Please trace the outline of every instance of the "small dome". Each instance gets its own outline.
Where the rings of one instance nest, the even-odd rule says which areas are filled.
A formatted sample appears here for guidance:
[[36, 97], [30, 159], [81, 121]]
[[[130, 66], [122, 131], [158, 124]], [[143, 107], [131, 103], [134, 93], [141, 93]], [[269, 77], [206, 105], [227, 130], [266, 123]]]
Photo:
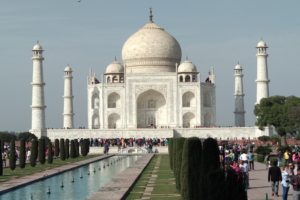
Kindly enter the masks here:
[[242, 69], [241, 65], [239, 64], [238, 63], [235, 67], [236, 70], [241, 69]]
[[68, 64], [64, 70], [64, 72], [72, 72], [72, 69]]
[[124, 73], [124, 69], [123, 65], [116, 60], [113, 61], [113, 62], [106, 67], [106, 74], [115, 73]]
[[37, 44], [34, 45], [32, 50], [43, 50], [42, 46], [39, 44], [39, 42], [37, 42]]
[[191, 61], [186, 60], [180, 64], [178, 68], [178, 72], [180, 73], [187, 72], [191, 73], [189, 72], [197, 72], [197, 68], [196, 67]]
[[260, 40], [257, 44], [256, 48], [257, 46], [257, 48], [262, 47], [268, 48], [267, 47], [266, 41], [265, 43], [263, 40]]

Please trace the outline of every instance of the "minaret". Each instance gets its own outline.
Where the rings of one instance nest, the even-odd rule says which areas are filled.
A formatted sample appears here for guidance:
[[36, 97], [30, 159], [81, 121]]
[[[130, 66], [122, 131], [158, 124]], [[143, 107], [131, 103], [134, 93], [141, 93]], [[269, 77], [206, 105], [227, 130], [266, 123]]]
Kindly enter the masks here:
[[32, 103], [31, 107], [32, 111], [32, 123], [30, 132], [34, 133], [38, 137], [40, 137], [46, 134], [45, 115], [45, 108], [46, 108], [44, 100], [44, 86], [45, 84], [43, 78], [43, 62], [44, 58], [42, 54], [43, 53], [43, 49], [41, 45], [37, 42], [38, 43], [34, 45], [32, 50], [33, 54], [32, 58], [33, 64], [33, 76], [31, 86], [32, 84]]
[[240, 64], [237, 64], [234, 69], [235, 83], [235, 90], [234, 94], [235, 100], [235, 108], [234, 112], [235, 120], [235, 126], [242, 127], [246, 126], [245, 125], [245, 119], [244, 100], [243, 81], [243, 75], [242, 70], [243, 70]]
[[257, 49], [257, 55], [256, 53], [257, 59], [257, 77], [256, 81], [257, 85], [257, 91], [256, 104], [259, 104], [261, 99], [269, 97], [269, 87], [268, 85], [270, 81], [268, 78], [267, 58], [268, 57], [267, 50], [267, 45], [263, 40], [259, 41], [256, 47]]
[[215, 84], [215, 80], [216, 78], [214, 70], [214, 66], [213, 68], [212, 66], [209, 72], [209, 79], [211, 82], [211, 83]]
[[63, 95], [64, 100], [64, 104], [63, 121], [63, 128], [73, 128], [74, 125], [73, 120], [74, 115], [73, 110], [73, 103], [72, 84], [72, 80], [73, 78], [72, 74], [72, 70], [70, 66], [69, 65], [65, 68], [64, 73], [64, 97]]

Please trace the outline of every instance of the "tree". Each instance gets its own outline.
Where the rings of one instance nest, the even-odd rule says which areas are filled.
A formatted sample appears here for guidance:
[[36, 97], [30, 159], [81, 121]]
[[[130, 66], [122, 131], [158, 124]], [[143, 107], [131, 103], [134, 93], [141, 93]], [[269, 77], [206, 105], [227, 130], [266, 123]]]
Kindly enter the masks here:
[[261, 99], [260, 103], [255, 106], [254, 113], [256, 116], [256, 124], [262, 131], [264, 127], [270, 125], [274, 126], [276, 131], [281, 137], [282, 142], [280, 143], [286, 147], [286, 136], [289, 132], [289, 134], [294, 135], [299, 132], [300, 128], [300, 111], [300, 98], [293, 96], [286, 97], [282, 96], [273, 96]]
[[180, 177], [181, 185], [181, 193], [184, 200], [201, 199], [201, 195], [202, 191], [200, 190], [201, 176], [201, 168], [202, 158], [201, 160], [202, 154], [202, 145], [200, 139], [195, 137], [191, 137], [193, 138], [187, 138], [184, 143], [183, 148], [182, 156], [181, 173], [180, 171], [181, 179]]
[[30, 160], [30, 164], [33, 168], [36, 164], [36, 162], [38, 154], [38, 141], [34, 139], [33, 141], [32, 139], [31, 149]]
[[173, 138], [173, 152], [172, 150], [173, 154], [172, 156], [173, 158], [172, 157], [173, 163], [173, 170], [175, 178], [176, 176], [176, 171], [177, 173], [176, 166], [177, 168], [176, 164], [176, 160], [177, 156], [176, 158], [177, 149], [176, 145], [177, 143], [176, 142], [177, 138]]
[[70, 158], [69, 157], [69, 146], [70, 144], [69, 139], [66, 139], [65, 142], [65, 151], [66, 159]]
[[178, 171], [174, 174], [176, 174], [175, 178], [176, 182], [176, 189], [180, 191], [181, 189], [180, 175], [181, 171], [182, 159], [183, 146], [185, 141], [185, 138], [178, 138], [176, 141], [176, 146], [177, 150], [176, 157], [176, 171]]
[[[199, 189], [203, 191], [202, 196], [203, 199], [208, 199], [213, 196], [213, 197], [220, 196], [218, 192], [223, 188], [224, 184], [224, 175], [220, 169], [220, 160], [219, 156], [220, 154], [217, 141], [215, 139], [211, 138], [207, 138], [203, 143], [202, 160], [202, 178], [201, 185]], [[214, 192], [215, 188], [219, 188], [219, 190]], [[211, 192], [215, 193], [212, 196]]]
[[45, 164], [45, 150], [46, 144], [45, 144], [46, 142], [44, 138], [40, 138], [39, 140], [38, 147], [38, 155], [39, 161], [41, 164]]
[[0, 149], [0, 156], [1, 154], [0, 159], [0, 176], [3, 176], [3, 166], [2, 153], [3, 152], [2, 145], [2, 140], [0, 140], [0, 146], [1, 144]]
[[75, 147], [76, 149], [75, 144], [74, 140], [71, 140], [70, 156], [72, 158], [76, 158], [76, 152]]
[[48, 163], [51, 164], [53, 163], [53, 154], [52, 143], [51, 141], [48, 145]]
[[264, 136], [260, 136], [259, 135], [258, 140], [264, 143], [267, 143], [265, 142], [270, 141], [270, 137], [269, 136], [265, 136], [264, 134]]
[[60, 156], [61, 160], [65, 160], [66, 159], [65, 152], [65, 144], [64, 139], [61, 138], [60, 141]]
[[25, 140], [25, 142], [29, 142], [34, 139], [37, 139], [37, 137], [33, 134], [29, 132], [22, 132], [17, 135], [18, 140]]
[[26, 146], [25, 139], [21, 139], [20, 142], [20, 149], [19, 160], [19, 164], [20, 168], [25, 168], [26, 162]]
[[0, 140], [2, 140], [4, 142], [10, 142], [12, 140], [16, 140], [16, 134], [14, 132], [10, 132], [4, 131], [6, 132], [0, 132]]
[[75, 156], [78, 157], [79, 157], [79, 143], [77, 139], [74, 140], [75, 148]]
[[16, 168], [16, 153], [15, 144], [15, 140], [13, 140], [15, 139], [11, 140], [10, 146], [10, 150], [9, 163], [10, 169], [13, 170]]
[[169, 138], [168, 141], [168, 149], [170, 164], [170, 169], [173, 170], [173, 138]]
[[55, 145], [54, 143], [55, 147], [55, 153], [54, 151], [55, 157], [58, 157], [60, 152], [59, 145], [59, 140], [57, 139], [55, 139]]

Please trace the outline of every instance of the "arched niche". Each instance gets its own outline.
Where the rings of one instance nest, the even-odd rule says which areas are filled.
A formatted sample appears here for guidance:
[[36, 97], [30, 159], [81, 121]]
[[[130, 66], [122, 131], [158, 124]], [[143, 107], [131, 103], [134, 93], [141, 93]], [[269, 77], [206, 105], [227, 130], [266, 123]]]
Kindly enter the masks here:
[[155, 90], [151, 89], [142, 93], [138, 96], [136, 106], [137, 104], [137, 128], [153, 128], [165, 125], [167, 124], [167, 110], [165, 97], [159, 92]]
[[185, 92], [182, 96], [182, 107], [194, 107], [195, 105], [195, 97], [194, 93], [193, 93], [189, 91], [187, 92]]
[[113, 113], [109, 115], [108, 118], [108, 128], [111, 129], [115, 129], [120, 127], [120, 115], [116, 113]]
[[204, 94], [204, 98], [203, 96], [204, 100], [204, 107], [211, 107], [212, 105], [212, 100], [211, 93], [209, 91], [205, 91]]
[[118, 93], [114, 92], [110, 94], [109, 93], [107, 100], [107, 107], [110, 108], [119, 108], [121, 103], [120, 96]]
[[182, 118], [182, 124], [183, 122], [182, 127], [185, 128], [191, 128], [193, 124], [194, 126], [195, 122], [195, 116], [192, 112], [188, 112], [184, 114]]
[[92, 117], [92, 128], [95, 129], [99, 129], [100, 127], [100, 123], [98, 114], [94, 114]]
[[93, 92], [92, 93], [91, 104], [91, 108], [94, 109], [99, 109], [99, 92], [98, 88], [94, 88]]

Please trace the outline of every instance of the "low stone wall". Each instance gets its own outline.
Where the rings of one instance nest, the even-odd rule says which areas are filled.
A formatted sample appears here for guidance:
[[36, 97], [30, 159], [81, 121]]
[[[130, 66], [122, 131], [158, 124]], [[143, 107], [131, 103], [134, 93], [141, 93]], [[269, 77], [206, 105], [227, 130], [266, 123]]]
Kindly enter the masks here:
[[265, 128], [265, 130], [260, 130], [256, 127], [211, 127], [207, 128], [203, 127], [201, 128], [186, 128], [164, 129], [137, 129], [133, 130], [121, 129], [107, 129], [103, 130], [95, 129], [47, 129], [47, 136], [52, 140], [59, 138], [77, 139], [80, 138], [144, 138], [169, 138], [174, 136], [177, 137], [194, 137], [204, 138], [211, 137], [220, 139], [237, 139], [248, 138], [252, 139], [264, 135], [272, 135], [272, 128]]

